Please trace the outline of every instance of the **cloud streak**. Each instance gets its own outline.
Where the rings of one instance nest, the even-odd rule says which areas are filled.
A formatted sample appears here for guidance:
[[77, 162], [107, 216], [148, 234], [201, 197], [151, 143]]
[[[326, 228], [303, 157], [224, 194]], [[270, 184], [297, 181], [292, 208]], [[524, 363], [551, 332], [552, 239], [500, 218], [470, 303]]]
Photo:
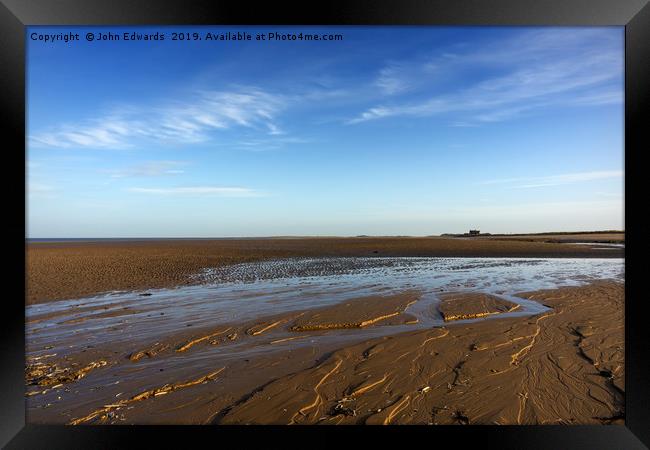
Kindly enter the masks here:
[[388, 95], [392, 95], [405, 92], [411, 89], [411, 82], [404, 76], [407, 71], [402, 65], [393, 63], [381, 69], [377, 78], [375, 85], [384, 93]]
[[204, 196], [227, 197], [261, 197], [266, 195], [259, 191], [253, 189], [241, 187], [197, 186], [190, 187], [155, 188], [132, 187], [127, 190], [134, 193], [157, 195], [172, 196]]
[[621, 170], [611, 170], [609, 171], [598, 171], [574, 173], [537, 177], [523, 177], [492, 180], [486, 181], [478, 184], [484, 185], [507, 184], [511, 188], [524, 189], [556, 186], [607, 179], [618, 178], [622, 178], [624, 174]]
[[113, 178], [140, 177], [151, 177], [183, 174], [185, 171], [180, 168], [188, 164], [181, 161], [175, 161], [161, 160], [159, 161], [149, 161], [139, 165], [120, 169], [104, 169], [100, 172], [108, 174]]
[[253, 130], [262, 135], [278, 135], [283, 133], [276, 121], [277, 117], [286, 106], [286, 99], [279, 95], [272, 94], [257, 88], [239, 88], [232, 91], [216, 91], [204, 90], [193, 93], [190, 101], [175, 101], [147, 107], [127, 107], [96, 118], [86, 120], [76, 124], [65, 124], [51, 130], [38, 132], [30, 136], [30, 144], [39, 147], [119, 149], [133, 147], [134, 143], [142, 140], [151, 142], [184, 144], [204, 142], [210, 139], [212, 133], [239, 127]]
[[[409, 116], [422, 117], [443, 114], [461, 115], [464, 123], [485, 123], [507, 120], [549, 106], [589, 106], [621, 103], [623, 99], [622, 75], [623, 71], [622, 51], [610, 34], [598, 32], [545, 30], [525, 33], [509, 42], [493, 48], [488, 44], [484, 48], [462, 54], [444, 54], [433, 61], [416, 63], [407, 71], [394, 63], [380, 70], [376, 84], [387, 94], [395, 94], [413, 78], [430, 79], [428, 84], [420, 82], [422, 86], [435, 86], [436, 78], [431, 72], [437, 67], [448, 76], [469, 77], [474, 81], [452, 92], [435, 95], [422, 100], [423, 93], [409, 102], [394, 102], [375, 105], [348, 120], [348, 125], [391, 117]], [[477, 73], [492, 74], [484, 79], [474, 79]]]

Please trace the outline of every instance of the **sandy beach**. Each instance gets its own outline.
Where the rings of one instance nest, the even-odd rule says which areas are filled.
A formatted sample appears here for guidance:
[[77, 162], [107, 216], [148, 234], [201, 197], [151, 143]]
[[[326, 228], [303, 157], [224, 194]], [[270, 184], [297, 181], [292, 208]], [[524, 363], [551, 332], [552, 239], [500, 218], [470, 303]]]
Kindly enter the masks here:
[[[28, 249], [28, 280], [42, 280], [32, 295], [26, 318], [27, 348], [26, 384], [27, 414], [29, 423], [93, 424], [624, 424], [624, 279], [620, 249], [595, 249], [589, 245], [468, 239], [355, 238], [349, 239], [295, 239], [32, 244]], [[45, 296], [45, 286], [61, 286]], [[147, 283], [147, 272], [160, 274]], [[53, 272], [60, 274], [53, 281], [46, 278]], [[119, 264], [127, 258], [134, 266]]]
[[[553, 312], [522, 320], [496, 320], [479, 324], [443, 328], [371, 341], [335, 351], [317, 366], [280, 378], [266, 386], [245, 401], [233, 406], [220, 423], [424, 424], [575, 424], [622, 423], [624, 414], [624, 379], [622, 305], [622, 285], [597, 284], [588, 287], [529, 293], [524, 295], [553, 307]], [[620, 311], [613, 317], [603, 311]]]
[[[27, 304], [94, 295], [105, 291], [157, 288], [193, 283], [191, 276], [204, 268], [283, 258], [308, 257], [518, 257], [597, 258], [623, 257], [624, 249], [556, 242], [544, 242], [544, 236], [510, 236], [506, 237], [483, 237], [470, 239], [433, 237], [427, 238], [386, 238], [378, 237], [356, 238], [295, 238], [257, 239], [112, 241], [31, 243], [27, 245]], [[624, 234], [570, 235], [566, 240], [595, 243], [600, 239], [624, 243]], [[562, 235], [549, 238], [554, 241], [561, 241]]]
[[144, 43], [130, 43], [142, 33], [126, 24], [90, 31], [72, 46], [54, 37], [67, 35], [58, 28], [34, 30], [26, 41], [25, 215], [25, 325], [24, 392], [26, 425], [65, 425], [80, 432], [98, 425], [418, 425], [597, 425], [617, 434], [628, 424], [634, 438], [637, 397], [624, 376], [633, 372], [631, 353], [625, 354], [625, 330], [626, 283], [626, 171], [625, 80], [627, 27], [319, 26], [243, 27], [230, 42], [215, 43], [215, 26], [188, 26], [181, 30], [162, 29]]

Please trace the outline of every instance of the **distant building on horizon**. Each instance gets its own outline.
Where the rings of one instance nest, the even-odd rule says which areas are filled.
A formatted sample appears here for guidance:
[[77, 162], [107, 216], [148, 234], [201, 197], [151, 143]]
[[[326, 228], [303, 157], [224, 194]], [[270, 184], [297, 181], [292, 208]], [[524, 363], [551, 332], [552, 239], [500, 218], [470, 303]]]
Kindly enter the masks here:
[[474, 230], [470, 229], [469, 231], [469, 235], [471, 236], [475, 236], [480, 235], [480, 230]]

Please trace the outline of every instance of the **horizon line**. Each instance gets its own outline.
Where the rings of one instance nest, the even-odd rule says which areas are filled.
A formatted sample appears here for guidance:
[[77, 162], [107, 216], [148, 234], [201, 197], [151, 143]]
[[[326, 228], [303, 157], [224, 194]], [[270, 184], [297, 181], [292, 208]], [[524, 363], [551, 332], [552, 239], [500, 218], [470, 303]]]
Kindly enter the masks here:
[[[26, 241], [69, 240], [199, 240], [222, 239], [271, 239], [294, 238], [416, 238], [458, 236], [462, 236], [469, 233], [447, 233], [424, 235], [404, 235], [400, 234], [388, 235], [369, 235], [365, 234], [353, 235], [269, 235], [247, 236], [184, 236], [180, 237], [160, 236], [145, 237], [141, 236], [87, 237], [26, 237]], [[589, 230], [587, 231], [556, 231], [534, 232], [504, 233], [495, 233], [487, 232], [479, 234], [479, 236], [511, 236], [534, 235], [561, 234], [587, 234], [610, 233], [625, 233], [625, 230]]]

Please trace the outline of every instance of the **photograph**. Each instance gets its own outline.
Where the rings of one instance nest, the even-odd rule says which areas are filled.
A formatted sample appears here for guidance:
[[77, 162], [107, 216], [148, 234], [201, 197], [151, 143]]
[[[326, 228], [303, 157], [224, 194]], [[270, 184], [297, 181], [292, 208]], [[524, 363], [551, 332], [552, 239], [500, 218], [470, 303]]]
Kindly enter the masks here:
[[29, 425], [585, 425], [620, 427], [626, 426], [625, 225], [625, 26], [352, 26], [340, 25], [88, 25], [30, 25], [25, 27], [25, 422]]

